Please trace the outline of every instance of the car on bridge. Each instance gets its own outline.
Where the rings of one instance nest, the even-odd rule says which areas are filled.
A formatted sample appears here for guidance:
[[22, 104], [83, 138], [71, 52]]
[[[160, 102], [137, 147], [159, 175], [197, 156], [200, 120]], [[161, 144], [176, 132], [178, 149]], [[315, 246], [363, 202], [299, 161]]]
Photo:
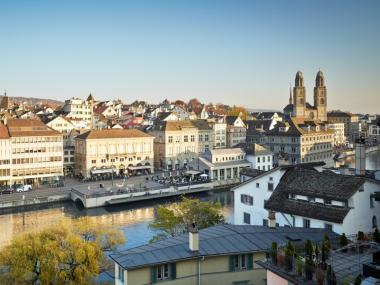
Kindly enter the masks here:
[[21, 184], [18, 184], [14, 185], [14, 188], [16, 192], [26, 192], [32, 190], [32, 186], [27, 184], [25, 185]]

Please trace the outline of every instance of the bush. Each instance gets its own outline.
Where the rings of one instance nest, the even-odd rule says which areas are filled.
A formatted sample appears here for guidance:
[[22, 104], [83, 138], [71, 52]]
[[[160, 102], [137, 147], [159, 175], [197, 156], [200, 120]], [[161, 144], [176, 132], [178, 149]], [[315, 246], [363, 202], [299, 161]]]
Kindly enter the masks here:
[[[344, 232], [340, 237], [339, 243], [340, 247], [344, 247], [348, 245], [348, 240]], [[348, 251], [346, 250], [348, 249], [343, 249], [344, 252]]]

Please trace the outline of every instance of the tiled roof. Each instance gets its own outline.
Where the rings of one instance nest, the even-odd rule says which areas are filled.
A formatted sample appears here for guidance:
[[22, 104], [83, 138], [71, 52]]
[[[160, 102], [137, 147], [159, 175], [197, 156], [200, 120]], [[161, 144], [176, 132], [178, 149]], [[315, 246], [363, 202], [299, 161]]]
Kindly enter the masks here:
[[279, 246], [285, 246], [288, 241], [295, 243], [301, 243], [306, 240], [310, 240], [314, 243], [321, 241], [325, 234], [329, 235], [331, 240], [338, 238], [335, 233], [321, 229], [315, 229], [282, 227], [272, 228], [262, 226], [242, 225], [220, 225], [204, 229], [199, 231], [199, 251], [193, 252], [189, 250], [189, 241], [188, 234], [185, 234], [161, 240], [153, 243], [112, 254], [110, 257], [121, 266], [126, 269], [131, 269], [150, 266], [158, 264], [197, 258], [200, 256], [205, 256], [226, 255], [253, 252], [263, 252], [268, 250], [272, 247], [272, 242], [277, 242]]
[[147, 137], [152, 137], [152, 136], [141, 131], [136, 129], [105, 129], [101, 130], [92, 130], [77, 136], [78, 139], [105, 139], [122, 138], [126, 138]]
[[314, 169], [297, 166], [288, 169], [281, 179], [278, 185], [268, 201], [265, 205], [265, 208], [279, 212], [333, 222], [337, 223], [341, 223], [351, 208], [345, 207], [341, 207], [300, 200], [290, 199], [288, 194], [300, 195], [315, 198], [320, 198], [345, 202], [347, 200], [361, 188], [366, 179], [353, 176], [340, 175], [329, 171], [320, 172]]
[[8, 130], [6, 126], [0, 122], [0, 139], [8, 139], [9, 137], [9, 135]]
[[62, 135], [57, 131], [52, 129], [45, 125], [42, 121], [34, 119], [16, 119], [12, 118], [7, 120], [7, 126], [9, 133], [11, 137], [34, 136], [55, 136]]

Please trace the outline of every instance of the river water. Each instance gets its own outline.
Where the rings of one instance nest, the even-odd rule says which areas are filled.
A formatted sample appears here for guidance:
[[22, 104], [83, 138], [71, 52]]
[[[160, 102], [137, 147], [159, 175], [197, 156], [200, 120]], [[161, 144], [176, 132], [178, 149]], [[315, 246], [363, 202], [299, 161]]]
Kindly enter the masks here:
[[[154, 219], [156, 206], [165, 204], [169, 205], [178, 201], [178, 197], [172, 199], [156, 200], [131, 204], [118, 205], [104, 208], [91, 209], [87, 210], [78, 208], [75, 204], [68, 202], [53, 205], [49, 208], [0, 215], [0, 248], [10, 243], [13, 238], [23, 233], [41, 229], [67, 218], [71, 219], [82, 216], [89, 216], [107, 225], [113, 225], [123, 230], [126, 236], [127, 242], [120, 249], [125, 249], [148, 243], [155, 232], [148, 227], [149, 223]], [[205, 201], [219, 201], [222, 205], [222, 211], [228, 223], [233, 223], [233, 195], [229, 190], [222, 191], [210, 191], [206, 193], [198, 194], [193, 196]], [[380, 152], [374, 152], [367, 155], [367, 169], [380, 169]], [[342, 162], [349, 165], [350, 167], [354, 167], [354, 157], [348, 157]]]

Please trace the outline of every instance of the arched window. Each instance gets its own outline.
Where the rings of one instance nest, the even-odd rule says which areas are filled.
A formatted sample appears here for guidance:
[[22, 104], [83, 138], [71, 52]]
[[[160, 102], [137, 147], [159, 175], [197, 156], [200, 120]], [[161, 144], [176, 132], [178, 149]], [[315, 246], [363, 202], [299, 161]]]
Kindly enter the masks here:
[[373, 216], [372, 221], [372, 227], [375, 228], [377, 227], [377, 217], [375, 216]]
[[301, 97], [299, 101], [301, 103], [299, 104], [304, 104], [304, 101]]
[[321, 105], [325, 104], [325, 101], [323, 97], [322, 99], [321, 97], [320, 102]]

